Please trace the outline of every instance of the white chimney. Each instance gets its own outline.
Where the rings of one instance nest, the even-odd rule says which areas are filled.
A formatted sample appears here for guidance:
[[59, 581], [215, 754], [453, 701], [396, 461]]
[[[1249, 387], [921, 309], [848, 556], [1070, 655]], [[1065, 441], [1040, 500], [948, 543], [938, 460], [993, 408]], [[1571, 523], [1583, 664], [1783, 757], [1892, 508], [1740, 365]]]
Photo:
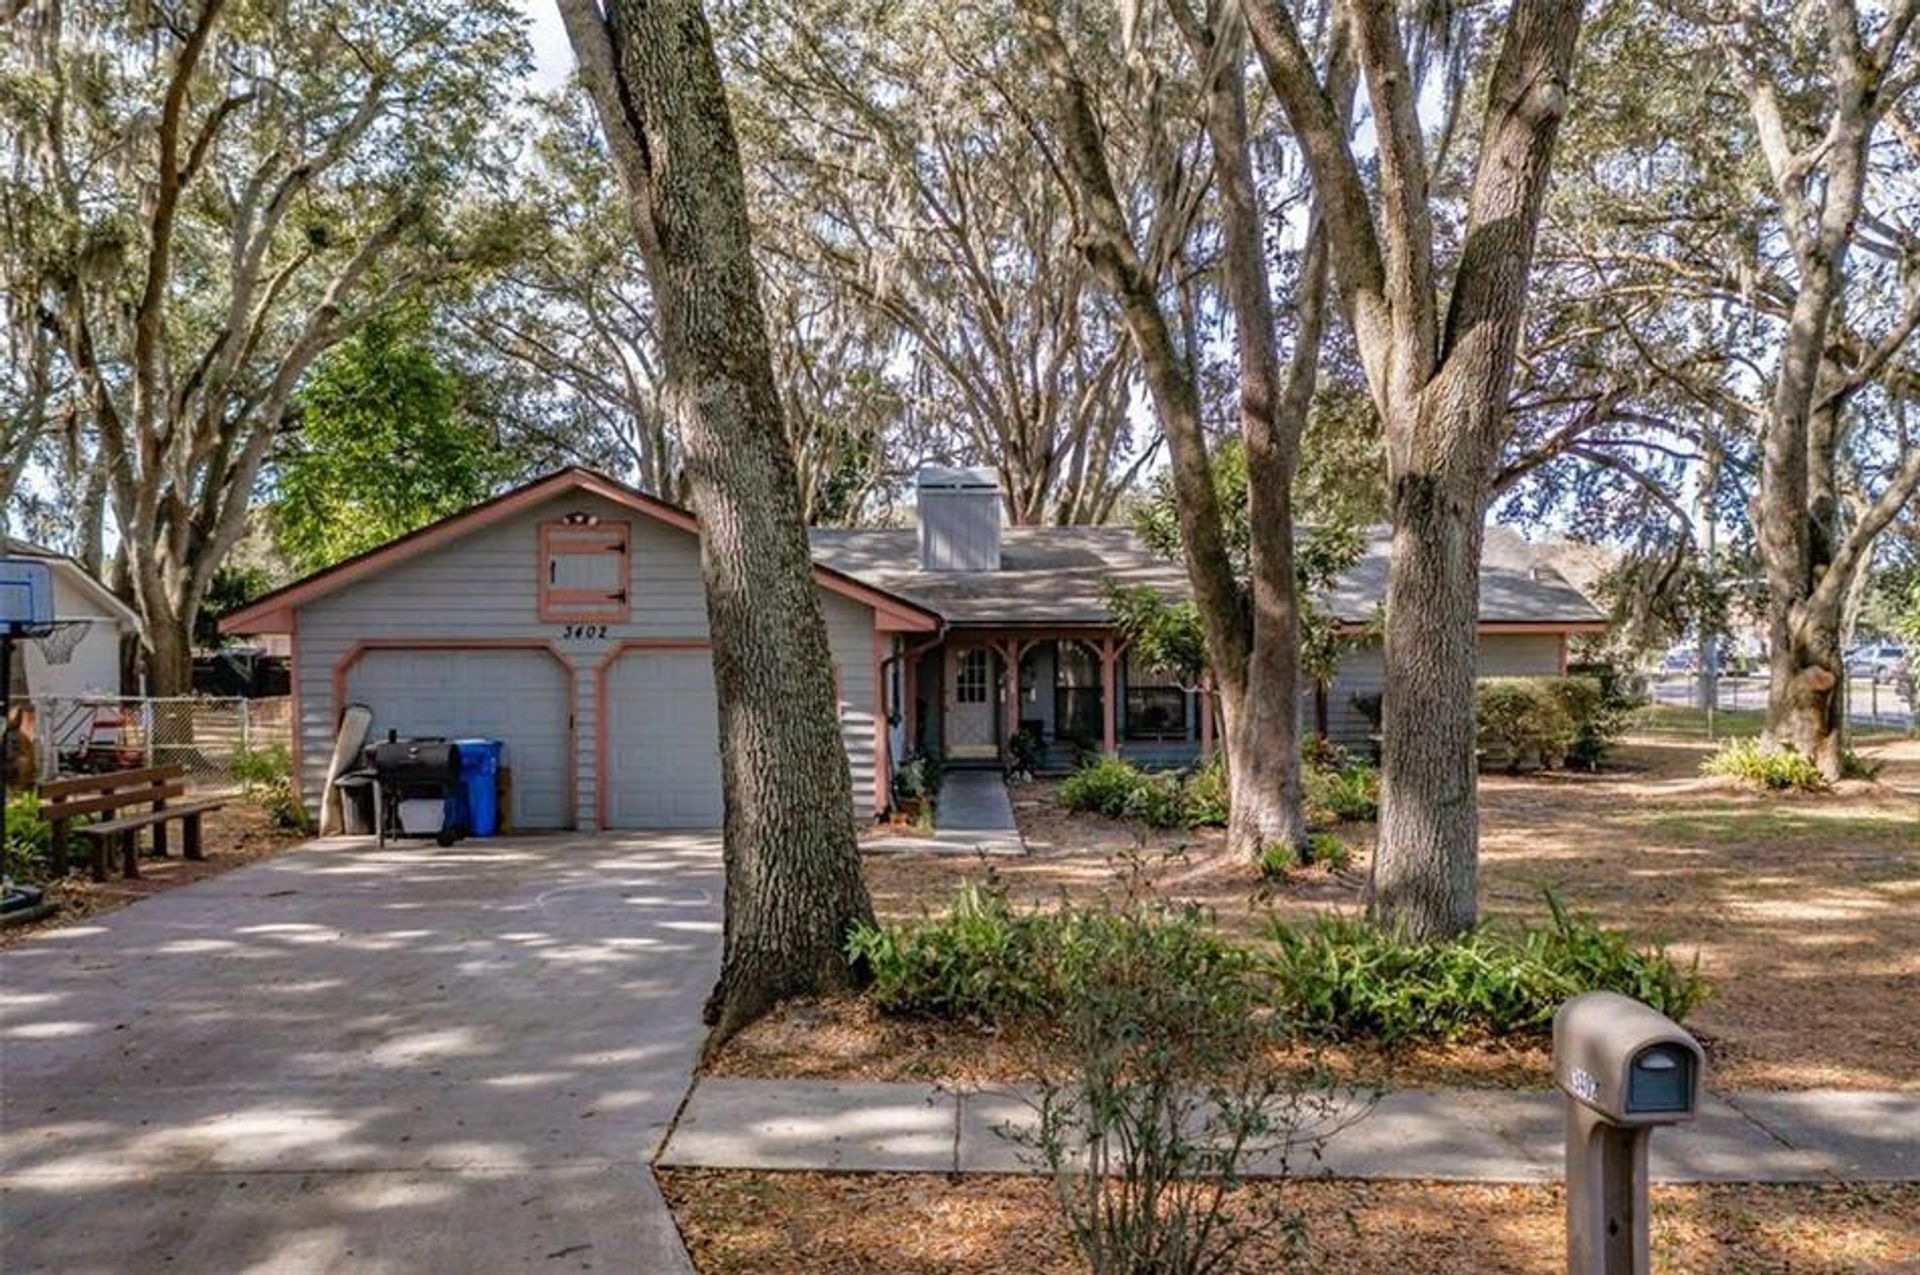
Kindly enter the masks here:
[[931, 571], [992, 571], [1001, 568], [1000, 529], [1002, 501], [997, 482], [991, 470], [923, 467], [917, 475], [917, 500], [922, 568]]

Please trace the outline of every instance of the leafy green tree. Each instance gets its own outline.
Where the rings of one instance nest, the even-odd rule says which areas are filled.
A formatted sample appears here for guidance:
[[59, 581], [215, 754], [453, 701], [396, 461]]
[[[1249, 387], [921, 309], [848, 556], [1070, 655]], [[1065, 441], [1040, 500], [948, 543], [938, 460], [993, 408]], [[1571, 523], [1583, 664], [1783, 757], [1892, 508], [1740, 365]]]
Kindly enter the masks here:
[[129, 597], [142, 615], [151, 688], [162, 696], [191, 689], [191, 625], [213, 577], [245, 533], [261, 475], [307, 375], [321, 356], [393, 306], [469, 280], [517, 249], [508, 191], [510, 106], [527, 59], [524, 16], [510, 0], [385, 0], [373, 5], [309, 0], [25, 0], [7, 5], [0, 63], [0, 294], [25, 366], [4, 376], [4, 466], [16, 465], [14, 440], [55, 422], [87, 478], [67, 484], [75, 521], [95, 525], [93, 490], [114, 521]]
[[510, 459], [489, 431], [463, 413], [459, 379], [441, 365], [427, 339], [425, 319], [416, 313], [374, 319], [317, 365], [299, 396], [300, 433], [275, 465], [278, 497], [271, 512], [277, 546], [300, 572], [315, 571], [478, 502], [512, 469]]

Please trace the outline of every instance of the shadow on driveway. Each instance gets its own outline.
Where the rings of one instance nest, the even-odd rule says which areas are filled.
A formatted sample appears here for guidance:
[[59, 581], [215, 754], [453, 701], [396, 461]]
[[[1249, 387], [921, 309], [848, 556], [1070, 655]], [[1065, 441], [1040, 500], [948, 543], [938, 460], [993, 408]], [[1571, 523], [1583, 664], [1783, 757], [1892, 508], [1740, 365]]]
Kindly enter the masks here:
[[701, 1042], [700, 1005], [718, 969], [722, 893], [718, 838], [696, 834], [512, 837], [441, 848], [325, 841], [0, 951], [0, 1184], [8, 1271], [248, 1271], [686, 1270], [677, 1236], [647, 1167], [688, 1086]]

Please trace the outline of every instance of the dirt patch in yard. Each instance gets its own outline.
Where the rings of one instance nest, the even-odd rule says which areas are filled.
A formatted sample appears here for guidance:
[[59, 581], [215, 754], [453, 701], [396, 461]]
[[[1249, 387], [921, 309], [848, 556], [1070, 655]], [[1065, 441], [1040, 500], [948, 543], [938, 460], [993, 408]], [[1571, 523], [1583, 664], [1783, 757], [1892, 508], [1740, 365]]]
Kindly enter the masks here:
[[[988, 1275], [1014, 1271], [1042, 1275], [1082, 1271], [1045, 1181], [1037, 1178], [743, 1173], [716, 1171], [666, 1171], [659, 1178], [698, 1270], [710, 1275], [808, 1272], [812, 1275]], [[1283, 1206], [1307, 1219], [1309, 1254], [1302, 1267], [1360, 1275], [1481, 1275], [1564, 1271], [1563, 1197], [1557, 1186], [1302, 1181], [1248, 1190], [1283, 1193]], [[1920, 1186], [1715, 1186], [1656, 1187], [1652, 1199], [1651, 1247], [1655, 1268], [1665, 1272], [1884, 1272], [1920, 1270]], [[1285, 1254], [1269, 1249], [1247, 1253], [1234, 1270], [1285, 1270]]]
[[[234, 796], [225, 807], [203, 815], [202, 844], [206, 857], [198, 862], [184, 859], [178, 848], [182, 837], [177, 824], [169, 828], [173, 852], [164, 859], [143, 854], [140, 863], [141, 877], [129, 880], [120, 876], [117, 857], [111, 865], [109, 881], [97, 884], [81, 873], [49, 887], [48, 896], [60, 910], [40, 920], [0, 930], [0, 946], [10, 945], [34, 933], [72, 923], [205, 878], [273, 856], [307, 839], [307, 834], [282, 828], [253, 802]], [[73, 853], [76, 857], [90, 849], [82, 838], [73, 838]]]
[[[1886, 765], [1879, 783], [1847, 783], [1828, 794], [1761, 795], [1697, 774], [1706, 744], [1646, 736], [1619, 750], [1616, 766], [1599, 775], [1487, 776], [1482, 779], [1482, 913], [1491, 918], [1544, 920], [1545, 894], [1699, 964], [1716, 991], [1691, 1023], [1709, 1043], [1714, 1087], [1920, 1089], [1920, 741], [1894, 741], [1865, 749]], [[946, 906], [962, 884], [996, 874], [1015, 898], [1044, 907], [1064, 897], [1085, 901], [1116, 893], [1127, 876], [1161, 896], [1206, 905], [1230, 935], [1259, 942], [1276, 918], [1297, 921], [1326, 910], [1360, 910], [1373, 829], [1365, 824], [1340, 830], [1357, 855], [1349, 872], [1303, 871], [1276, 890], [1227, 853], [1219, 831], [1166, 832], [1059, 809], [1056, 783], [1038, 783], [1014, 791], [1015, 813], [1031, 853], [1021, 859], [873, 853], [864, 865], [877, 910], [884, 919], [906, 919]], [[887, 1020], [854, 1001], [792, 1006], [735, 1038], [709, 1065], [720, 1074], [925, 1078], [960, 1083], [1005, 1074], [1014, 1053], [1001, 1038], [953, 1026]], [[1484, 1042], [1387, 1055], [1361, 1049], [1342, 1059], [1357, 1079], [1388, 1084], [1545, 1084], [1550, 1076], [1543, 1046]]]

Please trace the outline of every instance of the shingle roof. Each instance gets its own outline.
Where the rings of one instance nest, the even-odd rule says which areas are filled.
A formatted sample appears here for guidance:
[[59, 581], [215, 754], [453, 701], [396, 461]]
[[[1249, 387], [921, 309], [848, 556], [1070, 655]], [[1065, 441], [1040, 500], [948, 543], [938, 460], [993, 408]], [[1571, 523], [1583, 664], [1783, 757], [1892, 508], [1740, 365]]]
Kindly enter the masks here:
[[[937, 612], [952, 624], [1103, 625], [1112, 620], [1104, 599], [1105, 584], [1149, 585], [1171, 599], [1190, 596], [1184, 568], [1151, 551], [1130, 528], [1103, 526], [1005, 528], [1002, 534], [1002, 569], [989, 572], [931, 572], [918, 569], [918, 537], [915, 529], [816, 529], [810, 534], [817, 562]], [[1480, 618], [1483, 623], [1589, 624], [1604, 621], [1602, 613], [1545, 561], [1545, 551], [1503, 527], [1491, 526], [1486, 531], [1481, 578]], [[1389, 530], [1379, 526], [1368, 531], [1364, 554], [1324, 601], [1339, 618], [1357, 623], [1368, 621], [1386, 593]]]

